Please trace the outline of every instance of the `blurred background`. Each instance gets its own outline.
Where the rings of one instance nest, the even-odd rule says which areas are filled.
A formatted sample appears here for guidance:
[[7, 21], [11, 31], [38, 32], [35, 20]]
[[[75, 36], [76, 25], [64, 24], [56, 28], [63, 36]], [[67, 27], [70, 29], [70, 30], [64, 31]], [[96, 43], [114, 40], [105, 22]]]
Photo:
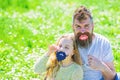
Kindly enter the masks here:
[[120, 72], [120, 6], [119, 8], [120, 3], [119, 0], [0, 0], [0, 80], [29, 80], [35, 78], [40, 78], [38, 79], [43, 80], [43, 75], [36, 75], [33, 71], [33, 66], [35, 62], [40, 56], [46, 52], [49, 45], [55, 42], [56, 39], [61, 35], [65, 33], [73, 32], [71, 27], [72, 23], [72, 17], [74, 10], [78, 7], [82, 5], [86, 6], [91, 12], [93, 16], [94, 23], [94, 31], [103, 35], [109, 39], [111, 43], [112, 47], [112, 52], [113, 50], [115, 68], [117, 72]]

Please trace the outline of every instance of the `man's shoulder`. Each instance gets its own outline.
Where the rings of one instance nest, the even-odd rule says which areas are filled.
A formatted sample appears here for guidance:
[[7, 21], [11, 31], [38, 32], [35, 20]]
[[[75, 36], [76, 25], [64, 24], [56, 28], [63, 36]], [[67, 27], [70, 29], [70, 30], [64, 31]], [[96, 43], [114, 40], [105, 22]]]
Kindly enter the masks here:
[[110, 43], [108, 39], [104, 36], [100, 34], [96, 33], [94, 33], [95, 35], [95, 39], [100, 42]]

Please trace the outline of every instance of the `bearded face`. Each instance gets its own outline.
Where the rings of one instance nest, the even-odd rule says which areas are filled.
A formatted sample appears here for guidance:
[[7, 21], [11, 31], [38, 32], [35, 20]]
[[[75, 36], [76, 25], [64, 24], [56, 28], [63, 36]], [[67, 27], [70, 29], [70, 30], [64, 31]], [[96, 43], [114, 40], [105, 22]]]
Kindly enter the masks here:
[[76, 40], [77, 44], [81, 47], [87, 47], [91, 44], [93, 35], [93, 23], [89, 17], [87, 17], [83, 20], [75, 19], [73, 24], [73, 28]]

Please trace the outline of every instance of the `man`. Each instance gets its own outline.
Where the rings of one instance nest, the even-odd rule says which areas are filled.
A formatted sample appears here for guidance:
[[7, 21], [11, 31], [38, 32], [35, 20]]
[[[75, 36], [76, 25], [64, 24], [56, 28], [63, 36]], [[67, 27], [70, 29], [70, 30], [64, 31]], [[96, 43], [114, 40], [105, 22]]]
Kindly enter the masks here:
[[76, 44], [77, 42], [79, 52], [82, 58], [83, 64], [84, 76], [84, 80], [114, 80], [116, 73], [114, 68], [113, 59], [112, 51], [111, 46], [109, 42], [106, 38], [99, 34], [93, 32], [94, 28], [94, 25], [93, 20], [91, 14], [84, 6], [80, 6], [75, 12], [73, 16], [73, 25], [72, 25], [76, 41]]

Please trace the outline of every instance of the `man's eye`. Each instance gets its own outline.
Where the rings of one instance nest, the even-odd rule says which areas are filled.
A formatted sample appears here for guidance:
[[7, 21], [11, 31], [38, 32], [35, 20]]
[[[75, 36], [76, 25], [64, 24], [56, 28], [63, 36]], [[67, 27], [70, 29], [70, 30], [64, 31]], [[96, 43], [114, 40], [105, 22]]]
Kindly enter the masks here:
[[76, 28], [82, 28], [78, 25], [76, 25]]
[[89, 25], [86, 25], [85, 28], [88, 29], [89, 27]]

